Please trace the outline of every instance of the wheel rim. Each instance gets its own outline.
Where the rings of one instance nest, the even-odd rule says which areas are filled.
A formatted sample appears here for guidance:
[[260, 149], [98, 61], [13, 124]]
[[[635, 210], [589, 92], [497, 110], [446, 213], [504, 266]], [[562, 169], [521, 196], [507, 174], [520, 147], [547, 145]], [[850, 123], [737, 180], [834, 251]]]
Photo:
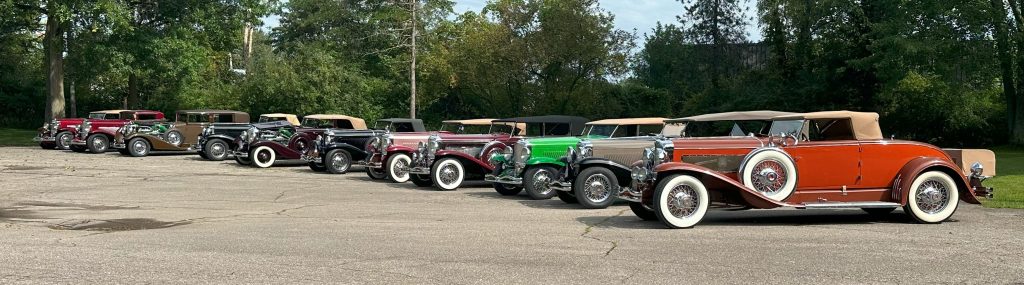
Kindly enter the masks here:
[[584, 184], [584, 192], [587, 199], [593, 201], [598, 202], [603, 201], [609, 198], [611, 193], [609, 185], [611, 181], [604, 175], [599, 174], [588, 177]]
[[176, 146], [180, 144], [181, 142], [181, 138], [179, 134], [175, 132], [173, 132], [168, 134], [168, 141], [172, 144]]
[[688, 218], [696, 212], [700, 205], [700, 201], [695, 190], [690, 185], [683, 184], [673, 187], [668, 196], [667, 204], [669, 211], [674, 217], [682, 219]]
[[339, 153], [337, 153], [333, 155], [331, 159], [332, 163], [332, 169], [339, 172], [346, 170], [348, 166], [348, 162], [346, 157]]
[[210, 153], [211, 153], [213, 157], [221, 157], [225, 155], [226, 153], [226, 148], [224, 144], [222, 143], [215, 143], [211, 145], [210, 149]]
[[928, 214], [935, 214], [945, 210], [950, 198], [948, 185], [937, 180], [930, 179], [920, 184], [915, 192], [916, 198], [916, 206], [922, 211]]
[[60, 142], [61, 146], [66, 146], [70, 145], [71, 139], [71, 135], [67, 133], [64, 133], [59, 136], [58, 141]]
[[788, 181], [787, 174], [782, 162], [773, 159], [769, 159], [758, 162], [752, 169], [752, 181], [754, 189], [766, 195], [772, 195], [780, 192]]
[[256, 154], [256, 158], [262, 163], [265, 163], [269, 161], [270, 157], [269, 151], [263, 150], [265, 151], [260, 151]]
[[407, 176], [409, 171], [408, 168], [409, 163], [409, 159], [405, 157], [397, 157], [392, 167], [391, 172], [394, 176], [399, 178], [403, 178]]
[[94, 138], [93, 139], [93, 144], [97, 150], [102, 150], [106, 148], [105, 143], [105, 139], [99, 136], [98, 136]]
[[549, 185], [551, 178], [551, 172], [546, 169], [540, 169], [535, 172], [532, 178], [531, 184], [533, 189], [541, 190], [539, 191], [535, 191], [539, 194], [548, 194], [553, 189], [550, 189]]
[[138, 140], [132, 144], [132, 148], [134, 152], [138, 154], [142, 154], [145, 153], [146, 149], [146, 145], [142, 141]]
[[438, 171], [439, 182], [444, 185], [451, 185], [458, 181], [460, 175], [457, 167], [452, 162], [449, 162], [442, 164]]

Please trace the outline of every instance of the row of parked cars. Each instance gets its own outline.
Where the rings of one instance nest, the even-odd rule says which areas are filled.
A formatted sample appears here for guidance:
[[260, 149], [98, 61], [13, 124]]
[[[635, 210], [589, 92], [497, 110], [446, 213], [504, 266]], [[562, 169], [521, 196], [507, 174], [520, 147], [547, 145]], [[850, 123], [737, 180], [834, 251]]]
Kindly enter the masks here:
[[344, 174], [361, 164], [370, 178], [395, 183], [408, 182], [441, 190], [455, 190], [471, 179], [490, 182], [500, 195], [517, 195], [524, 191], [531, 199], [558, 199], [585, 208], [606, 208], [618, 200], [626, 201], [634, 214], [645, 220], [658, 220], [671, 228], [690, 228], [701, 221], [709, 209], [766, 209], [784, 207], [803, 209], [858, 208], [873, 214], [886, 214], [900, 207], [917, 222], [938, 223], [950, 218], [960, 202], [979, 203], [977, 196], [992, 197], [994, 190], [981, 184], [996, 173], [994, 153], [981, 149], [941, 149], [929, 144], [883, 137], [876, 113], [841, 111], [798, 113], [771, 111], [728, 112], [681, 118], [633, 118], [590, 121], [576, 116], [543, 116], [443, 121], [439, 130], [429, 131], [421, 120], [400, 118], [382, 119], [369, 126], [363, 119], [349, 116], [320, 114], [299, 117], [289, 114], [263, 114], [252, 124], [247, 113], [227, 110], [188, 110], [176, 112], [172, 122], [162, 112], [143, 110], [111, 110], [90, 113], [88, 118], [54, 120], [40, 129], [36, 139], [43, 148], [99, 153], [113, 149], [127, 156], [142, 157], [154, 152], [193, 152], [210, 161], [234, 159], [237, 163], [262, 168], [272, 167], [279, 160], [304, 160], [313, 171]]

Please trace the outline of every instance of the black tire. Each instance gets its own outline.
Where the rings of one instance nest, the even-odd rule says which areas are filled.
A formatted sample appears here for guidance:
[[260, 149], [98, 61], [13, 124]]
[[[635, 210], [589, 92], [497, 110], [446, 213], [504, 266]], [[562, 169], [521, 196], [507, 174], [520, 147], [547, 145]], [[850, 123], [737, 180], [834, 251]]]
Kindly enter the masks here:
[[198, 155], [202, 158], [206, 160], [210, 160], [208, 156], [204, 152], [200, 151], [202, 152], [198, 152]]
[[247, 157], [243, 158], [244, 157], [234, 156], [235, 160], [238, 164], [248, 166], [252, 164], [252, 160], [251, 159]]
[[334, 174], [345, 174], [351, 167], [352, 162], [351, 155], [349, 152], [342, 149], [336, 149], [328, 152], [324, 158], [324, 162], [323, 164], [327, 171], [328, 172]]
[[40, 149], [51, 150], [56, 148], [56, 144], [55, 143], [45, 142], [40, 142], [39, 145], [42, 148]]
[[628, 202], [629, 206], [632, 211], [635, 215], [643, 220], [648, 221], [654, 221], [658, 219], [654, 211], [651, 207], [644, 204], [640, 202]]
[[67, 148], [74, 152], [81, 153], [86, 152], [87, 150], [87, 148], [83, 146], [73, 145], [71, 145]]
[[133, 157], [143, 157], [147, 156], [151, 149], [151, 145], [146, 139], [142, 138], [132, 138], [126, 145], [129, 155]]
[[521, 186], [499, 183], [492, 183], [494, 189], [500, 194], [504, 196], [512, 196], [517, 195], [524, 190]]
[[[224, 140], [220, 139], [210, 139], [203, 147], [203, 155], [205, 155], [204, 159], [205, 158], [212, 161], [222, 161], [226, 159], [228, 155], [229, 149], [229, 145]], [[218, 151], [214, 148], [219, 147], [223, 151]]]
[[324, 165], [313, 162], [308, 162], [308, 167], [312, 170], [318, 172], [324, 172], [328, 169]]
[[863, 208], [861, 209], [870, 215], [875, 216], [883, 216], [888, 214], [894, 211], [897, 208]]
[[614, 202], [618, 193], [619, 185], [616, 175], [609, 169], [602, 167], [589, 167], [580, 172], [573, 184], [573, 194], [576, 198], [581, 206], [592, 209], [601, 209], [606, 208]]
[[579, 202], [575, 195], [571, 192], [567, 191], [556, 191], [556, 194], [559, 199], [564, 202], [568, 204], [578, 204]]
[[375, 168], [367, 167], [365, 173], [366, 171], [367, 176], [375, 180], [382, 180], [386, 178], [386, 174], [384, 172], [384, 168]]
[[122, 148], [124, 149], [120, 149], [116, 150], [122, 155], [130, 155], [130, 154], [127, 149], [128, 148]]
[[549, 199], [555, 196], [557, 191], [550, 188], [548, 184], [557, 174], [557, 169], [550, 166], [537, 166], [526, 170], [523, 177], [523, 186], [529, 196], [535, 200], [542, 200]]
[[[55, 135], [54, 148], [60, 150], [66, 150], [70, 149], [69, 143], [72, 137], [71, 133], [67, 131], [63, 131]], [[62, 139], [66, 137], [68, 139]]]
[[109, 147], [109, 139], [106, 135], [100, 134], [95, 134], [87, 136], [86, 143], [89, 152], [94, 153], [104, 153]]
[[429, 187], [433, 186], [433, 182], [430, 178], [429, 174], [426, 175], [422, 174], [413, 174], [410, 178], [410, 179], [416, 186], [423, 187]]

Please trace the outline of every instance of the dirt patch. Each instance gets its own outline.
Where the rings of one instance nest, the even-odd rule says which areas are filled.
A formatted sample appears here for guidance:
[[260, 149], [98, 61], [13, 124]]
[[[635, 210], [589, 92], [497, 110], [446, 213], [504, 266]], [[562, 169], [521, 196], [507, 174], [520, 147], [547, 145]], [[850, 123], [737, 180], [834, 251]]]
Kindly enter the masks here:
[[48, 226], [49, 228], [57, 230], [71, 230], [94, 231], [102, 231], [106, 232], [123, 231], [143, 230], [169, 228], [177, 226], [190, 224], [192, 222], [184, 221], [176, 221], [168, 222], [145, 218], [136, 218], [132, 219], [93, 220], [86, 219], [66, 220], [59, 223]]
[[16, 165], [8, 165], [4, 166], [9, 170], [21, 171], [40, 170], [46, 169], [46, 167], [36, 166]]
[[27, 206], [46, 207], [69, 208], [74, 208], [86, 210], [102, 211], [107, 210], [115, 210], [134, 209], [138, 209], [138, 206], [118, 206], [96, 205], [81, 204], [69, 203], [53, 202], [31, 201], [24, 202], [20, 202], [16, 205]]

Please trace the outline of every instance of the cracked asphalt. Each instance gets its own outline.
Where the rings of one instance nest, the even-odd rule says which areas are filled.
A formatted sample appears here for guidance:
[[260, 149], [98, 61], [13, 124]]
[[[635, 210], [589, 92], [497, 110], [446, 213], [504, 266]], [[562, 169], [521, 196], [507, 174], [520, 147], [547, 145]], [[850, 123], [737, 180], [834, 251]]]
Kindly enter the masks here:
[[557, 200], [533, 201], [524, 196], [504, 198], [483, 184], [448, 192], [372, 181], [359, 171], [340, 176], [314, 173], [301, 164], [262, 169], [237, 166], [233, 161], [207, 162], [194, 155], [162, 155], [135, 159], [111, 153], [95, 155], [27, 148], [0, 148], [0, 283], [442, 283], [446, 284], [541, 283], [970, 283], [1000, 284], [1024, 282], [1024, 211], [986, 208], [962, 203], [952, 221], [936, 225], [913, 224], [901, 211], [877, 218], [855, 210], [760, 210], [713, 212], [693, 230], [667, 230], [658, 222], [643, 222], [622, 205], [600, 210], [580, 209]]

